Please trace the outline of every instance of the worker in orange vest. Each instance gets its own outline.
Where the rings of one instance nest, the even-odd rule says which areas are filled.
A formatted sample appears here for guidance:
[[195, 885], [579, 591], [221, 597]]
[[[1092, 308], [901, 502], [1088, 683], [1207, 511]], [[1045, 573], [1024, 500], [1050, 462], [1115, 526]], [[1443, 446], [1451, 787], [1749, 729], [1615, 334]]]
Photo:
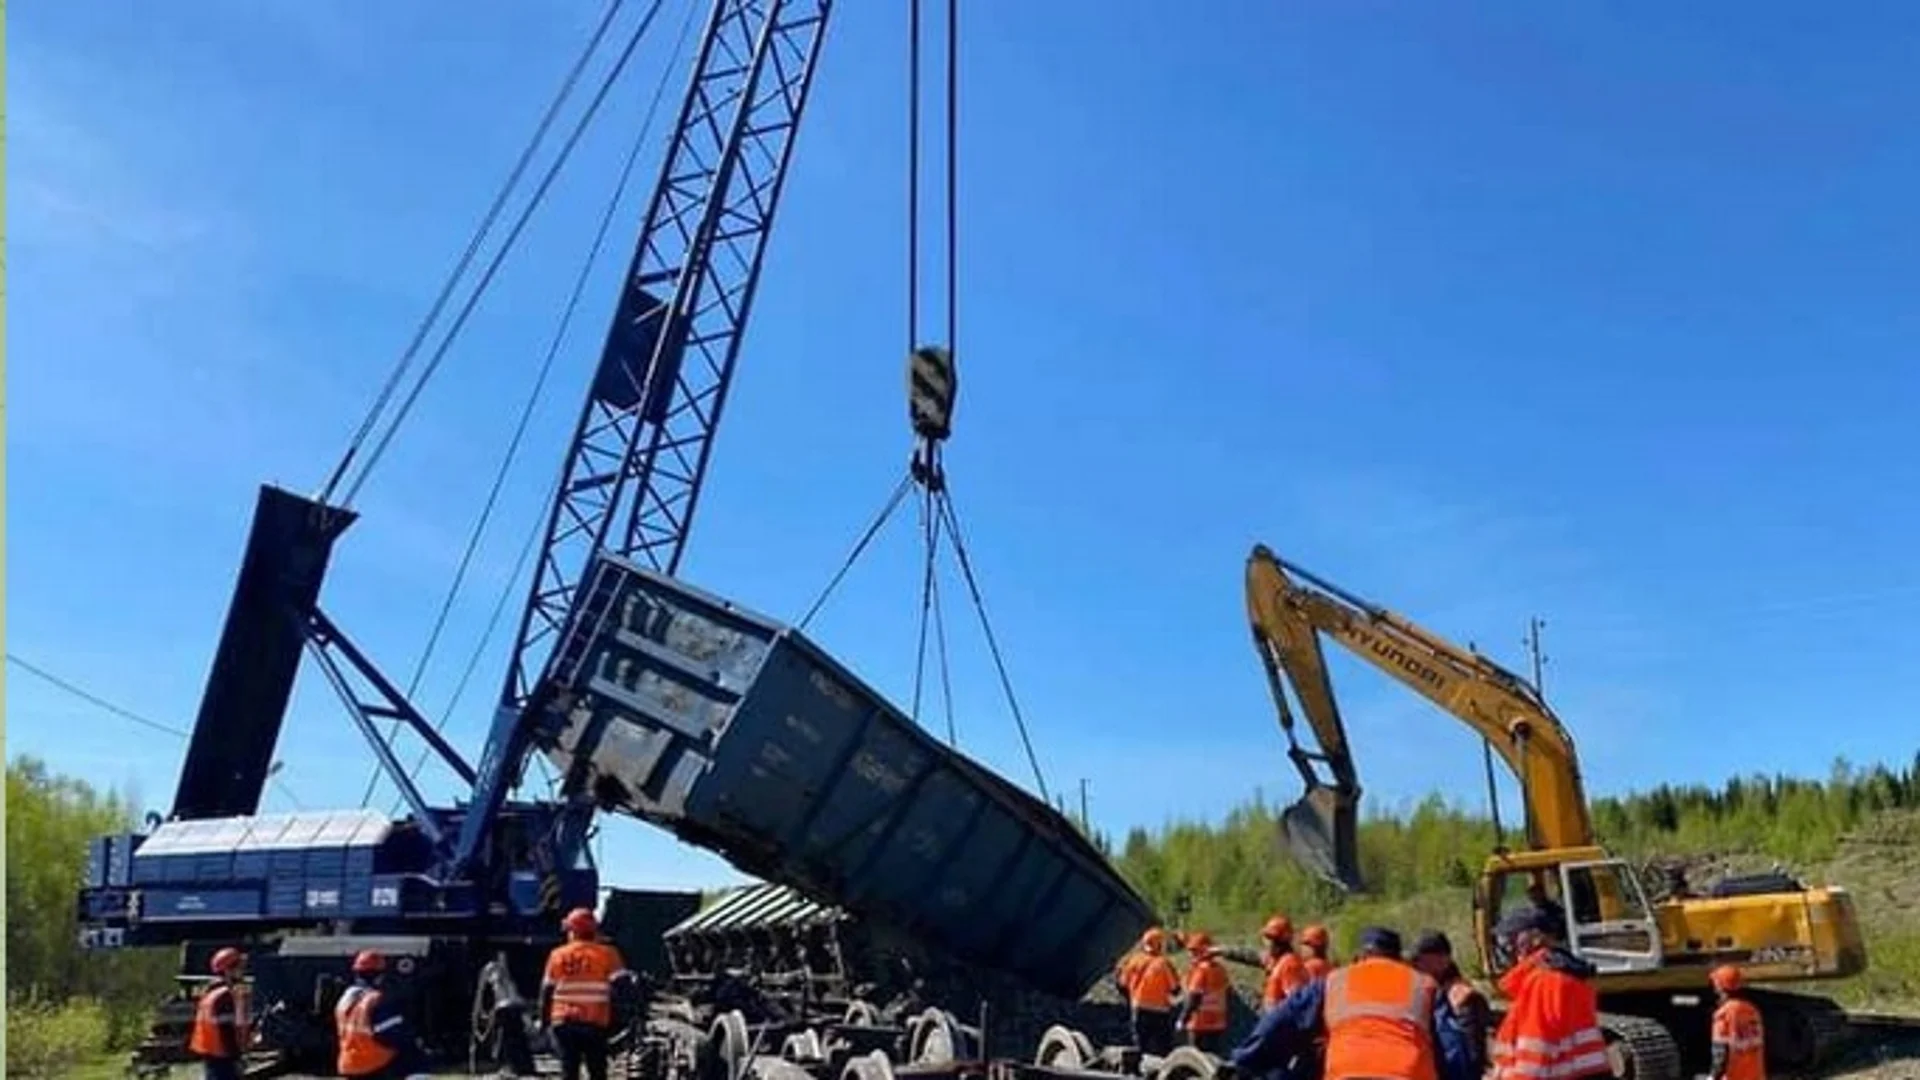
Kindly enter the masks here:
[[1309, 925], [1301, 932], [1300, 942], [1306, 953], [1303, 959], [1303, 966], [1309, 979], [1323, 979], [1333, 968], [1329, 956], [1330, 939], [1327, 929], [1320, 925]]
[[1739, 969], [1731, 965], [1719, 965], [1710, 972], [1710, 981], [1719, 1002], [1712, 1016], [1710, 1080], [1766, 1080], [1764, 1030], [1760, 1011], [1743, 995], [1743, 978]]
[[351, 967], [354, 979], [337, 1001], [333, 1010], [337, 1047], [336, 1071], [341, 1077], [392, 1080], [408, 1077], [425, 1066], [408, 1028], [397, 996], [386, 991], [386, 956], [375, 950], [362, 950], [354, 956]]
[[1139, 946], [1122, 963], [1119, 979], [1129, 1004], [1135, 1046], [1143, 1053], [1164, 1056], [1172, 1050], [1174, 1032], [1173, 1011], [1181, 991], [1181, 979], [1171, 960], [1165, 954], [1166, 933], [1160, 927], [1154, 927], [1145, 932]]
[[[1331, 1080], [1479, 1080], [1469, 1072], [1461, 1030], [1433, 980], [1402, 960], [1399, 934], [1380, 927], [1362, 931], [1358, 960], [1302, 987], [1265, 1015], [1229, 1059], [1239, 1074], [1254, 1076], [1316, 1077]], [[1325, 1036], [1324, 1063], [1315, 1064], [1314, 1041]]]
[[1269, 1010], [1310, 980], [1305, 963], [1295, 951], [1291, 924], [1285, 915], [1277, 914], [1267, 920], [1262, 930], [1262, 937], [1267, 947], [1265, 980], [1263, 985], [1262, 1010]]
[[616, 947], [598, 940], [597, 918], [585, 907], [571, 910], [562, 921], [568, 940], [549, 954], [541, 989], [541, 1025], [549, 1029], [559, 1057], [563, 1080], [579, 1080], [583, 1068], [591, 1080], [607, 1080], [609, 1038], [611, 1034], [613, 982], [625, 971], [624, 960]]
[[237, 948], [225, 947], [216, 951], [210, 961], [210, 971], [216, 978], [199, 994], [187, 1049], [202, 1060], [204, 1080], [239, 1080], [242, 1074], [241, 1060], [251, 1037], [243, 984], [245, 957]]
[[1157, 926], [1146, 929], [1137, 945], [1125, 954], [1116, 965], [1114, 973], [1114, 985], [1123, 997], [1127, 996], [1134, 975], [1145, 960], [1156, 951], [1155, 945], [1164, 946], [1165, 931]]
[[1211, 1054], [1224, 1053], [1229, 1016], [1230, 979], [1218, 957], [1210, 935], [1202, 930], [1187, 935], [1185, 946], [1194, 959], [1184, 983], [1185, 997], [1180, 1014], [1190, 1045]]
[[1577, 1080], [1611, 1075], [1605, 1040], [1598, 1023], [1597, 996], [1592, 980], [1597, 969], [1557, 943], [1565, 924], [1555, 925], [1555, 912], [1528, 903], [1501, 920], [1496, 930], [1515, 962], [1498, 983], [1509, 1004], [1493, 1040], [1493, 1080], [1536, 1080], [1544, 1075], [1559, 1080]]

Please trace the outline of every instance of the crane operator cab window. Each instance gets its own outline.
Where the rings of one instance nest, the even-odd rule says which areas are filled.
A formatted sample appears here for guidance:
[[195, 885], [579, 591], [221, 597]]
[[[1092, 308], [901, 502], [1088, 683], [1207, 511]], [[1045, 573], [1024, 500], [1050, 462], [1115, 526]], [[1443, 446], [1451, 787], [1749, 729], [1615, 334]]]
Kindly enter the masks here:
[[[1505, 914], [1527, 904], [1552, 912], [1563, 943], [1574, 953], [1591, 963], [1603, 973], [1654, 970], [1663, 962], [1657, 924], [1638, 878], [1627, 864], [1617, 859], [1574, 863], [1501, 875], [1490, 891], [1497, 900], [1492, 911], [1492, 926]], [[1496, 970], [1505, 971], [1512, 963], [1504, 942], [1495, 942]]]

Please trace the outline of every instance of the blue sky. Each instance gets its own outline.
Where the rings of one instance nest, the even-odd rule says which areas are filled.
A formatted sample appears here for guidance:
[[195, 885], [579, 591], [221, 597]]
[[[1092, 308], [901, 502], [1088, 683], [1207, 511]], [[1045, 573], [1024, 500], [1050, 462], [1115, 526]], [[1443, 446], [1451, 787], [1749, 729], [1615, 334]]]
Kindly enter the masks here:
[[[1110, 829], [1220, 813], [1252, 792], [1293, 790], [1240, 605], [1241, 560], [1255, 540], [1518, 668], [1526, 618], [1547, 618], [1548, 693], [1574, 731], [1596, 793], [1759, 770], [1823, 773], [1833, 758], [1906, 760], [1916, 749], [1920, 496], [1909, 442], [1919, 410], [1919, 88], [1910, 71], [1920, 11], [1900, 4], [1815, 16], [1789, 5], [1307, 5], [1100, 2], [968, 5], [962, 93], [962, 398], [948, 465], [996, 626], [1053, 785], [1089, 780], [1094, 819]], [[24, 5], [9, 21], [9, 650], [141, 713], [183, 725], [193, 716], [259, 481], [312, 491], [329, 468], [600, 11], [598, 4], [332, 5], [202, 0], [188, 5]], [[904, 17], [890, 5], [841, 3], [798, 150], [684, 575], [754, 608], [792, 619], [822, 586], [903, 467]], [[368, 490], [327, 585], [328, 609], [398, 677], [411, 669], [661, 60], [658, 48], [591, 135]], [[421, 699], [438, 714], [552, 475], [625, 253], [605, 261]], [[1481, 804], [1478, 748], [1464, 730], [1367, 670], [1336, 667], [1371, 806], [1391, 808], [1435, 790]], [[167, 803], [183, 746], [60, 693], [16, 668], [8, 670], [7, 750]], [[904, 517], [837, 595], [814, 635], [899, 701], [911, 685], [918, 556]], [[317, 678], [307, 678], [286, 729], [275, 807], [356, 804], [372, 759]], [[986, 655], [949, 578], [962, 747], [1024, 782], [1028, 775]], [[727, 876], [720, 863], [624, 820], [605, 828], [610, 878], [678, 886]], [[503, 652], [496, 643], [450, 735], [476, 751]]]

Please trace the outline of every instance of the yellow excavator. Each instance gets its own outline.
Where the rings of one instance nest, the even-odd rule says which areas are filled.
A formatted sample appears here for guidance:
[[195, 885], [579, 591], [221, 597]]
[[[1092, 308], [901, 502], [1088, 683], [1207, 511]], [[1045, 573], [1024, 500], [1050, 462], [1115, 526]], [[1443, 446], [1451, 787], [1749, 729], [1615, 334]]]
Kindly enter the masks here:
[[[1465, 650], [1256, 546], [1246, 564], [1246, 597], [1252, 633], [1269, 681], [1292, 760], [1306, 782], [1307, 793], [1281, 816], [1282, 845], [1304, 866], [1347, 891], [1363, 891], [1356, 833], [1361, 790], [1319, 639], [1324, 636], [1416, 692], [1471, 728], [1517, 777], [1524, 805], [1523, 843], [1516, 850], [1497, 840], [1474, 889], [1474, 934], [1484, 970], [1497, 979], [1512, 963], [1491, 933], [1503, 911], [1531, 902], [1564, 916], [1566, 945], [1598, 969], [1596, 982], [1616, 1076], [1626, 1080], [1675, 1080], [1701, 1068], [1709, 1047], [1710, 969], [1725, 962], [1739, 966], [1749, 986], [1849, 977], [1866, 969], [1866, 954], [1852, 900], [1842, 887], [1809, 887], [1781, 873], [1723, 879], [1696, 896], [1683, 881], [1669, 880], [1665, 896], [1650, 903], [1636, 867], [1604, 850], [1595, 836], [1572, 738], [1532, 684], [1472, 650]], [[1823, 1060], [1846, 1030], [1844, 1013], [1827, 998], [1757, 988], [1748, 993], [1763, 1013], [1769, 1064], [1796, 1073]], [[1301, 746], [1288, 688], [1310, 728], [1317, 750]]]

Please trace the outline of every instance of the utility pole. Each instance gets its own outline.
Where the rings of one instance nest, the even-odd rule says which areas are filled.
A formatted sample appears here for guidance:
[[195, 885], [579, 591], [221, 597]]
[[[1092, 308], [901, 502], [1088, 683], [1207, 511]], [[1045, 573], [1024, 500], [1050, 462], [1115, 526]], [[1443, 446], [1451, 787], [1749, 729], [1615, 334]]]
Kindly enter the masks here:
[[1533, 616], [1529, 620], [1527, 636], [1524, 641], [1531, 658], [1533, 683], [1537, 691], [1544, 700], [1543, 668], [1547, 660], [1541, 643], [1540, 632], [1544, 627], [1544, 620]]
[[1091, 835], [1091, 830], [1088, 812], [1088, 782], [1087, 778], [1080, 778], [1079, 784], [1080, 818], [1083, 831]]

